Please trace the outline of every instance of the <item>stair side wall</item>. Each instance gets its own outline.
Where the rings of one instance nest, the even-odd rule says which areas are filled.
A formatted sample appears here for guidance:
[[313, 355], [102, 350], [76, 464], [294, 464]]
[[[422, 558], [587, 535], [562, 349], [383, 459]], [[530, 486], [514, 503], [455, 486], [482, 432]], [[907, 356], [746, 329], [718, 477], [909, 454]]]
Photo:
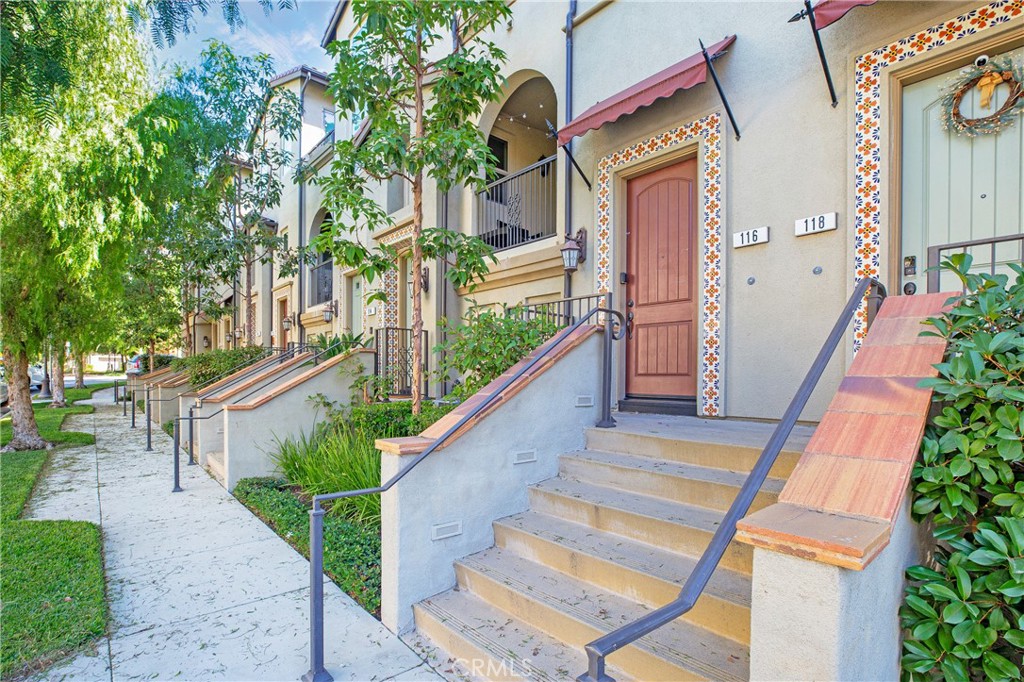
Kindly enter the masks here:
[[[450, 445], [431, 454], [382, 497], [382, 623], [397, 634], [413, 628], [413, 604], [451, 588], [457, 583], [453, 561], [494, 545], [493, 521], [528, 509], [527, 486], [558, 475], [558, 455], [584, 448], [584, 429], [594, 425], [599, 416], [603, 335], [595, 333], [556, 361], [548, 370], [533, 377], [525, 388], [505, 400]], [[410, 464], [412, 456], [382, 453], [382, 476], [385, 481]], [[452, 524], [461, 524], [457, 534], [434, 540], [435, 532], [446, 529], [455, 534]], [[592, 407], [576, 407], [578, 396], [592, 397]], [[515, 464], [516, 458], [532, 460]]]
[[752, 595], [750, 677], [751, 681], [802, 680], [833, 680], [839, 682], [858, 682], [862, 680], [899, 680], [902, 642], [898, 611], [903, 601], [905, 567], [920, 563], [926, 543], [924, 530], [910, 519], [910, 502], [907, 498], [894, 525], [890, 541], [874, 561], [862, 570], [854, 570], [755, 547]]
[[[308, 400], [313, 394], [322, 394], [330, 401], [345, 406], [350, 404], [353, 385], [359, 376], [373, 371], [373, 354], [360, 351], [340, 361], [337, 366], [318, 373], [266, 402], [251, 409], [227, 409], [215, 418], [223, 427], [225, 486], [231, 492], [242, 478], [276, 475], [279, 471], [271, 456], [277, 441], [311, 433], [316, 423], [323, 418], [323, 413]], [[293, 375], [277, 380], [265, 390], [264, 394], [301, 375]]]

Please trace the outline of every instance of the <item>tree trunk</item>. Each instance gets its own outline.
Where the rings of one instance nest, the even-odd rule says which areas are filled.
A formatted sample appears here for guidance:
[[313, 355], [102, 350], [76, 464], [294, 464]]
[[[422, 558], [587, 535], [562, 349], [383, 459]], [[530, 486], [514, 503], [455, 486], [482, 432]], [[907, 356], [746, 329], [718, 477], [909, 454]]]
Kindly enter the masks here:
[[48, 443], [40, 437], [33, 410], [28, 371], [29, 362], [27, 354], [21, 350], [15, 355], [8, 347], [3, 350], [5, 364], [9, 371], [10, 386], [9, 405], [11, 409], [13, 439], [6, 445], [5, 450], [34, 450], [45, 449]]
[[192, 334], [192, 326], [190, 322], [190, 310], [187, 291], [185, 285], [182, 286], [182, 307], [183, 343], [186, 356], [194, 355], [196, 351]]
[[[255, 312], [252, 299], [253, 297], [253, 271], [254, 264], [251, 259], [246, 261], [245, 266], [246, 271], [245, 292], [245, 336], [247, 345], [254, 345]], [[300, 272], [299, 277], [304, 274]]]
[[149, 371], [151, 372], [155, 371], [155, 339], [150, 339], [149, 344], [148, 352], [149, 360]]
[[63, 341], [56, 342], [56, 351], [53, 355], [53, 370], [51, 374], [51, 389], [52, 399], [49, 407], [54, 408], [60, 408], [67, 407], [65, 395], [65, 385], [64, 364], [66, 360], [66, 347]]
[[[417, 170], [412, 181], [412, 288], [412, 379], [411, 394], [413, 415], [419, 415], [422, 409], [423, 359], [423, 346], [421, 342], [423, 326], [422, 305], [420, 294], [422, 269], [422, 252], [420, 241], [423, 225], [423, 170]], [[424, 135], [424, 87], [421, 75], [417, 75], [415, 90], [415, 138], [421, 141]]]
[[86, 387], [84, 379], [85, 371], [85, 353], [81, 352], [76, 353], [75, 374], [75, 388], [82, 389]]

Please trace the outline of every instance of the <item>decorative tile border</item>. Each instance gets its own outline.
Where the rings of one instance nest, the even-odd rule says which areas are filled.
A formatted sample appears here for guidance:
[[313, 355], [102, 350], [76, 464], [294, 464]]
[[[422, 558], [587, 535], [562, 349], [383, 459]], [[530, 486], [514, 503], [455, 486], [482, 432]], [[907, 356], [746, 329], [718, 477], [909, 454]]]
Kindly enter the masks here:
[[[879, 276], [881, 230], [880, 215], [883, 199], [881, 189], [881, 92], [882, 70], [893, 65], [1024, 15], [1024, 0], [998, 0], [989, 4], [874, 50], [857, 58], [855, 68], [855, 236], [854, 265], [855, 277]], [[867, 304], [861, 306], [854, 324], [854, 350], [858, 350], [867, 333]]]
[[721, 151], [720, 116], [715, 112], [696, 121], [674, 128], [606, 156], [598, 162], [596, 235], [597, 285], [599, 293], [610, 291], [612, 258], [611, 230], [612, 218], [611, 204], [613, 171], [620, 166], [668, 149], [697, 140], [703, 142], [703, 211], [702, 310], [702, 343], [700, 369], [702, 379], [699, 412], [706, 416], [720, 416], [722, 407], [721, 327], [720, 323], [722, 263], [721, 244]]
[[[383, 327], [398, 327], [398, 272], [394, 270], [389, 270], [383, 274], [383, 286], [387, 299], [382, 304], [382, 315]], [[408, 225], [387, 235], [381, 239], [381, 243], [397, 248], [411, 245], [411, 238], [413, 231], [412, 225]]]

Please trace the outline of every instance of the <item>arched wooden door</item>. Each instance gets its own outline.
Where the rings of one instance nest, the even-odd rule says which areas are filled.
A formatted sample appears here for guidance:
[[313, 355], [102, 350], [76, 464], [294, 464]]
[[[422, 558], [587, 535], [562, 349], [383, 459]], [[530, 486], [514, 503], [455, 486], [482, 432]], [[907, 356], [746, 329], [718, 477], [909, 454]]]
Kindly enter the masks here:
[[697, 264], [699, 255], [697, 245], [697, 160], [689, 159], [627, 181], [627, 314], [631, 317], [626, 347], [626, 398], [694, 399], [697, 389], [698, 311]]

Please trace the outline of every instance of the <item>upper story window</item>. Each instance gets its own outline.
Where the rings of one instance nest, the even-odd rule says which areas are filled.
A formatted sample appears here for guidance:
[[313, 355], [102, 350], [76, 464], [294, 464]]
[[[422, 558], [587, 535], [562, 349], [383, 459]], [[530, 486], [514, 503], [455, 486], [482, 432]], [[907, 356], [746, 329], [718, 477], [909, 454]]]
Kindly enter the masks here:
[[335, 111], [324, 108], [322, 111], [322, 122], [325, 133], [329, 133], [333, 131], [335, 126]]

